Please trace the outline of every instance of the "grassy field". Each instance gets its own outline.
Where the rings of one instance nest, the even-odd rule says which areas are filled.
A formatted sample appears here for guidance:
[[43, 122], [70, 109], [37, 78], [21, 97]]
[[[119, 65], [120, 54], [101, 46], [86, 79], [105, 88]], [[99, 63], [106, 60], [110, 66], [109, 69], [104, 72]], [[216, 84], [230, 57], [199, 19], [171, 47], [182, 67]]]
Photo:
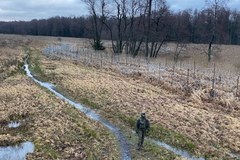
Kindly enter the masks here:
[[[222, 85], [216, 85], [218, 96], [213, 98], [208, 95], [211, 88], [211, 82], [204, 81], [200, 89], [193, 89], [190, 94], [186, 94], [184, 88], [181, 84], [186, 81], [186, 70], [194, 60], [198, 71], [197, 76], [201, 79], [208, 79], [211, 75], [210, 70], [213, 63], [209, 64], [205, 59], [206, 55], [200, 53], [203, 49], [203, 45], [189, 45], [188, 51], [180, 56], [181, 61], [176, 66], [175, 72], [172, 72], [173, 65], [172, 58], [172, 53], [163, 52], [158, 60], [153, 60], [149, 63], [138, 57], [134, 59], [123, 56], [119, 56], [120, 62], [116, 64], [116, 60], [111, 64], [111, 55], [108, 55], [109, 49], [101, 57], [101, 53], [96, 53], [90, 49], [85, 39], [62, 39], [43, 37], [21, 37], [20, 35], [19, 39], [28, 39], [32, 42], [26, 45], [30, 52], [30, 56], [31, 70], [35, 73], [35, 77], [44, 81], [48, 81], [57, 85], [57, 89], [69, 97], [90, 107], [123, 130], [131, 145], [131, 152], [134, 159], [180, 159], [175, 155], [148, 142], [140, 155], [135, 149], [136, 139], [136, 135], [131, 132], [134, 128], [135, 122], [141, 112], [146, 112], [147, 116], [150, 120], [152, 127], [149, 137], [161, 140], [178, 148], [184, 149], [199, 156], [203, 156], [209, 159], [235, 159], [229, 155], [240, 153], [240, 117], [240, 102], [233, 94], [235, 90], [234, 86], [235, 80], [223, 78], [229, 86]], [[226, 72], [237, 77], [237, 64], [240, 56], [237, 52], [239, 46], [222, 46], [221, 53], [213, 58], [213, 62], [223, 67], [218, 73]], [[79, 52], [87, 51], [82, 54], [82, 59], [78, 59], [70, 54], [58, 52], [51, 56], [45, 56], [42, 51], [46, 47], [50, 45], [55, 45], [60, 43], [71, 43], [80, 47]], [[60, 127], [70, 132], [75, 129], [67, 125], [77, 123], [77, 116], [81, 116], [88, 128], [88, 130], [95, 131], [96, 124], [90, 121], [75, 109], [71, 109], [71, 113], [64, 112], [67, 118], [73, 111], [75, 116], [69, 116], [71, 120], [66, 124], [62, 124]], [[63, 103], [59, 107], [50, 107], [58, 109], [57, 113], [68, 105], [54, 98], [50, 96], [46, 96], [47, 101], [40, 101], [39, 98], [31, 99], [41, 106], [48, 106], [52, 103]], [[30, 91], [34, 88], [43, 95], [49, 95], [49, 93], [36, 86], [21, 74], [17, 75], [21, 77], [19, 86], [26, 86]], [[99, 149], [108, 146], [111, 141], [112, 136], [107, 133], [102, 126], [98, 124], [101, 130], [100, 138], [103, 134], [106, 140], [96, 145], [97, 156], [101, 155]], [[4, 123], [11, 114], [8, 113], [8, 108], [14, 108], [14, 111], [18, 112], [15, 106], [17, 103], [13, 99], [12, 107], [6, 107], [1, 111], [6, 117], [2, 119]], [[46, 117], [49, 113], [42, 112], [43, 107], [34, 107], [37, 116]], [[164, 72], [152, 71], [150, 66], [154, 64], [159, 65], [164, 68]], [[118, 157], [116, 142], [115, 147], [111, 147], [110, 157]], [[12, 78], [16, 78], [16, 74], [5, 79], [1, 84], [12, 86], [7, 80]], [[102, 63], [97, 59], [93, 59], [91, 64], [91, 55], [96, 55], [100, 58], [106, 56]], [[91, 146], [85, 142], [84, 139], [73, 140], [70, 144], [81, 140], [82, 145]], [[191, 88], [195, 80], [192, 73], [189, 78]], [[92, 153], [87, 147], [82, 147], [85, 154], [88, 155]], [[44, 152], [40, 149], [32, 156], [42, 156]], [[41, 130], [48, 131], [50, 127], [41, 128], [41, 123], [36, 123], [36, 127], [40, 125]], [[33, 110], [31, 105], [24, 105], [27, 110]], [[60, 145], [60, 142], [54, 139], [54, 146]], [[83, 124], [76, 127], [80, 130], [84, 129]], [[167, 48], [174, 48], [174, 44], [168, 44]], [[53, 121], [53, 128], [57, 126], [58, 122]], [[36, 142], [34, 136], [30, 134], [31, 140]], [[19, 49], [19, 53], [23, 54], [24, 49]], [[190, 54], [194, 51], [199, 51], [199, 53]], [[21, 140], [18, 135], [16, 141]], [[24, 55], [19, 55], [20, 59]], [[74, 145], [73, 149], [78, 149]], [[65, 156], [69, 154], [61, 153]], [[56, 111], [52, 110], [51, 114]], [[58, 152], [57, 148], [54, 152]]]
[[[51, 82], [52, 83], [57, 85], [57, 90], [62, 93], [66, 96], [83, 104], [94, 109], [107, 119], [111, 121], [113, 124], [117, 124], [117, 126], [120, 126], [122, 130], [125, 130], [124, 134], [127, 136], [130, 144], [132, 158], [135, 159], [170, 159], [168, 160], [177, 159], [175, 160], [182, 159], [182, 158], [173, 154], [173, 153], [148, 142], [147, 141], [144, 150], [140, 152], [136, 150], [137, 146], [136, 147], [137, 141], [137, 135], [132, 133], [131, 128], [132, 130], [135, 125], [135, 119], [132, 120], [132, 125], [127, 127], [127, 129], [125, 125], [129, 125], [128, 122], [124, 121], [124, 123], [119, 123], [119, 118], [126, 118], [124, 117], [119, 117], [119, 115], [106, 116], [111, 113], [106, 114], [105, 110], [101, 110], [100, 104], [94, 103], [92, 100], [78, 94], [73, 93], [73, 94], [64, 88], [62, 88], [57, 79], [60, 78], [57, 72], [56, 74], [55, 71], [58, 66], [58, 65], [52, 62], [56, 62], [54, 61], [49, 61], [41, 54], [42, 52], [37, 47], [33, 47], [29, 50], [30, 54], [29, 60], [30, 64], [30, 69], [34, 74], [35, 77], [43, 81]], [[81, 96], [77, 98], [76, 97], [76, 96]], [[63, 67], [64, 68], [67, 66]]]
[[[14, 42], [10, 40], [8, 44], [1, 47], [1, 72], [2, 78], [0, 82], [0, 122], [1, 126], [0, 131], [0, 146], [7, 146], [16, 144], [27, 141], [32, 141], [35, 145], [35, 150], [33, 154], [29, 155], [27, 159], [110, 159], [118, 159], [119, 155], [118, 147], [114, 137], [100, 124], [92, 121], [76, 109], [64, 102], [40, 87], [28, 78], [21, 70], [23, 62], [25, 45], [20, 45], [15, 48], [10, 47]], [[7, 125], [12, 121], [20, 121], [22, 125], [17, 128], [8, 128]]]

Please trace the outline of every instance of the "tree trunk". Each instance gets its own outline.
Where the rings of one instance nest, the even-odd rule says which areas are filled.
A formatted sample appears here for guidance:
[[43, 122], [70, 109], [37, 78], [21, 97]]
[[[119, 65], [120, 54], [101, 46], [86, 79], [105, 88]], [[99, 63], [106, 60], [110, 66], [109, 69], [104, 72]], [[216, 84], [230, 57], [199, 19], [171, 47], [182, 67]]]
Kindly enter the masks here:
[[152, 4], [152, 0], [149, 0], [147, 5], [148, 9], [147, 20], [148, 21], [147, 28], [145, 35], [145, 53], [146, 59], [149, 55], [149, 48], [148, 46], [149, 40], [150, 29], [151, 25], [150, 27], [151, 23], [150, 25], [151, 20], [151, 16]]
[[209, 42], [208, 53], [208, 62], [212, 61], [211, 60], [212, 52], [212, 45], [214, 41], [215, 37], [215, 35], [212, 35], [211, 41]]

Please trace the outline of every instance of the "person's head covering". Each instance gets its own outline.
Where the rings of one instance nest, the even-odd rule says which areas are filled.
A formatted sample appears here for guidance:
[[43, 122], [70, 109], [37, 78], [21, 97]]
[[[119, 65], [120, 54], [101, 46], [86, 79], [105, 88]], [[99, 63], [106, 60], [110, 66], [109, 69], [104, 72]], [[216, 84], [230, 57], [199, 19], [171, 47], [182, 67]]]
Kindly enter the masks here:
[[143, 117], [144, 119], [146, 115], [143, 111], [141, 114], [142, 119]]

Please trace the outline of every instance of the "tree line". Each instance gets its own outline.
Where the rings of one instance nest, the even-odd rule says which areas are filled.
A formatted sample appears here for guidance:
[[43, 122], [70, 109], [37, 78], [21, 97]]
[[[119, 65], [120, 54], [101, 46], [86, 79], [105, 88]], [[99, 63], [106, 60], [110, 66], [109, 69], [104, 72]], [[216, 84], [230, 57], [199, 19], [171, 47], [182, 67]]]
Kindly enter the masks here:
[[81, 0], [88, 6], [89, 16], [75, 17], [54, 17], [47, 19], [35, 19], [31, 21], [0, 22], [0, 33], [14, 34], [31, 35], [74, 37], [89, 38], [93, 39], [92, 47], [97, 50], [105, 49], [102, 43], [102, 39], [111, 40], [114, 53], [118, 54], [123, 52], [123, 50], [128, 54], [135, 56], [138, 54], [140, 49], [144, 48], [146, 57], [157, 57], [157, 56], [162, 45], [166, 42], [173, 41], [179, 44], [188, 43], [204, 43], [209, 44], [208, 51], [209, 61], [211, 57], [211, 49], [213, 43], [224, 44], [240, 44], [240, 12], [224, 7], [227, 2], [226, 0], [207, 0], [207, 8], [200, 10], [193, 10], [189, 9], [177, 12], [171, 11], [166, 1], [164, 0]]
[[42, 19], [38, 20], [36, 19], [29, 21], [20, 21], [4, 22], [0, 22], [0, 33], [9, 34], [34, 35], [49, 36], [72, 37], [90, 37], [87, 33], [88, 27], [84, 24], [87, 24], [88, 18], [80, 17], [61, 17], [57, 16], [47, 19]]

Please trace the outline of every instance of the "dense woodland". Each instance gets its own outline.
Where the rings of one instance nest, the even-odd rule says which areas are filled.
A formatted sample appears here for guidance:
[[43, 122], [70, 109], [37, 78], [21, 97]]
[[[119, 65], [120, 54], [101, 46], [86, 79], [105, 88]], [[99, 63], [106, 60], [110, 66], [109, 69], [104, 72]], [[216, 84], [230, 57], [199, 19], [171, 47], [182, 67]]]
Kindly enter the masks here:
[[104, 49], [104, 46], [101, 46], [101, 39], [107, 39], [112, 40], [113, 49], [115, 53], [121, 53], [124, 47], [128, 52], [134, 55], [138, 53], [140, 46], [145, 46], [146, 52], [146, 56], [156, 57], [162, 44], [167, 41], [174, 41], [180, 43], [208, 43], [210, 50], [212, 43], [229, 44], [240, 44], [240, 12], [225, 7], [225, 1], [221, 0], [209, 0], [205, 9], [199, 10], [185, 10], [177, 12], [171, 11], [166, 1], [162, 0], [115, 0], [111, 1], [103, 0], [83, 0], [83, 3], [87, 4], [89, 11], [89, 16], [79, 17], [54, 17], [47, 19], [35, 19], [31, 21], [0, 22], [0, 33], [12, 34], [33, 35], [53, 36], [72, 37], [90, 38], [94, 39], [95, 49]]

